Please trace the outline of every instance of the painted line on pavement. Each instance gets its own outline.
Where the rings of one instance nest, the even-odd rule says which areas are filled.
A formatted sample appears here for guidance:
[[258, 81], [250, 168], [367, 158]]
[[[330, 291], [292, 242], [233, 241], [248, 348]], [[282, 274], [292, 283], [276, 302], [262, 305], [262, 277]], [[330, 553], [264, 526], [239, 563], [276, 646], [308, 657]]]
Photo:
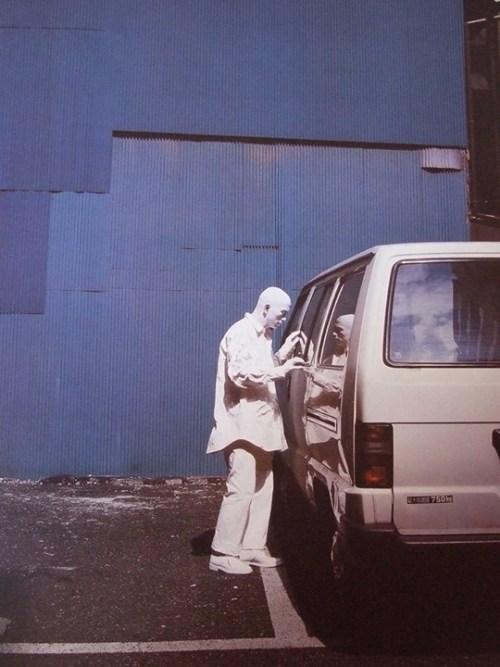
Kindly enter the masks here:
[[324, 648], [324, 644], [318, 639], [308, 635], [306, 627], [297, 613], [290, 599], [276, 568], [261, 568], [261, 574], [275, 637], [263, 638], [212, 639], [198, 640], [145, 642], [43, 643], [0, 643], [0, 654], [50, 655], [105, 654], [196, 652], [242, 650], [304, 648]]
[[297, 612], [283, 583], [280, 573], [283, 568], [261, 568], [261, 574], [275, 636], [280, 639], [289, 638], [298, 641], [311, 639], [303, 622]]
[[134, 642], [84, 643], [39, 643], [0, 644], [0, 654], [47, 655], [107, 654], [144, 653], [161, 653], [242, 650], [305, 648], [324, 648], [324, 644], [315, 638], [309, 637], [297, 639], [287, 638], [250, 638], [179, 641], [155, 642]]

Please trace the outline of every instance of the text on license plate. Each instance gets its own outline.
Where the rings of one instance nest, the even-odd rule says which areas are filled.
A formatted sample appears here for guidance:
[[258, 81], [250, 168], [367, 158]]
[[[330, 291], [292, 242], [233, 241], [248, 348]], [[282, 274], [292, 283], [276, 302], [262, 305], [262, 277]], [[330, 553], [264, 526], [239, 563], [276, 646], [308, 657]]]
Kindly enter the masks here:
[[428, 495], [424, 496], [407, 496], [407, 504], [432, 504], [453, 503], [453, 495]]

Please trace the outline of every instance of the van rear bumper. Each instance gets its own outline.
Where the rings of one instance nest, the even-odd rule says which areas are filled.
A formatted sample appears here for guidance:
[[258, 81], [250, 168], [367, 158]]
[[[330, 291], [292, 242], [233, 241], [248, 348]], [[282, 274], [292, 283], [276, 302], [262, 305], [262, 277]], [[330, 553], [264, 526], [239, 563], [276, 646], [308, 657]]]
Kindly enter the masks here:
[[392, 523], [376, 524], [362, 524], [343, 515], [340, 520], [339, 531], [343, 540], [352, 548], [359, 550], [392, 550], [412, 551], [420, 547], [464, 545], [463, 547], [476, 545], [495, 546], [500, 548], [500, 533], [491, 534], [439, 535], [401, 535]]
[[344, 516], [341, 517], [339, 524], [339, 532], [344, 543], [355, 550], [372, 552], [377, 549], [384, 550], [397, 548], [399, 543], [398, 534], [393, 524], [389, 523], [373, 524], [363, 524]]
[[500, 546], [500, 534], [469, 534], [465, 535], [407, 535], [398, 535], [399, 542], [409, 547], [413, 546], [436, 545], [443, 545], [492, 544], [496, 544]]
[[446, 573], [460, 578], [467, 572], [474, 573], [474, 577], [481, 576], [490, 581], [496, 580], [500, 555], [500, 536], [496, 535], [463, 536], [445, 539], [428, 539], [421, 536], [400, 536], [392, 524], [372, 526], [360, 524], [342, 517], [339, 524], [340, 539], [337, 546], [345, 569], [355, 576], [355, 581], [362, 581], [365, 586], [371, 582], [383, 585], [387, 580], [387, 575], [394, 581], [405, 581], [407, 577], [411, 578], [420, 572]]

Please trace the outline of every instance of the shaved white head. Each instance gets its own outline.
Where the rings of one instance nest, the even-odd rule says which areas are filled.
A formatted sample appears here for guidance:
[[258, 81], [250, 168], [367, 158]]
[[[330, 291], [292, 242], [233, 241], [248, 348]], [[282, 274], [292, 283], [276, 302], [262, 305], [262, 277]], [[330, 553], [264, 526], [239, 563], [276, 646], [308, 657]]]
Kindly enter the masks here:
[[352, 328], [354, 320], [354, 314], [344, 314], [346, 315], [339, 316], [334, 324], [341, 326], [346, 333], [350, 335]]
[[272, 286], [265, 289], [260, 295], [258, 299], [258, 306], [264, 306], [266, 305], [278, 307], [290, 308], [291, 300], [288, 294], [283, 290], [277, 287]]
[[265, 289], [260, 295], [257, 303], [253, 312], [254, 317], [262, 326], [268, 330], [274, 330], [284, 321], [291, 305], [291, 300], [287, 293], [277, 287], [272, 286]]

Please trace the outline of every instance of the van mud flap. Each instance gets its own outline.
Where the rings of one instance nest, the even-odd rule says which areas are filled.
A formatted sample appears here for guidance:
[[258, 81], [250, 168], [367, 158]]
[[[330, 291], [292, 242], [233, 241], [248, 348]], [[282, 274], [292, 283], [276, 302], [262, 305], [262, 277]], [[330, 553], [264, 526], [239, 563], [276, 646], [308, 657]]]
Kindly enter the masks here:
[[493, 447], [495, 448], [496, 452], [500, 459], [500, 429], [497, 429], [493, 431], [492, 437], [493, 443]]

